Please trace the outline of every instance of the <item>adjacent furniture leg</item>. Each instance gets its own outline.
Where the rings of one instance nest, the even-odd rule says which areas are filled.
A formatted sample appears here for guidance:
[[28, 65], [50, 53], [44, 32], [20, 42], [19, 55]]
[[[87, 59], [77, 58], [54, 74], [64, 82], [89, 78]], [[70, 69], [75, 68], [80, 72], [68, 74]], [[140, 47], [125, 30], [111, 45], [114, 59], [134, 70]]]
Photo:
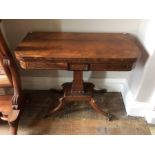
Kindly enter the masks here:
[[12, 135], [17, 135], [18, 128], [19, 120], [19, 116], [16, 120], [11, 122], [9, 120], [8, 122], [10, 129], [11, 136]]
[[12, 110], [12, 111], [8, 116], [8, 122], [10, 129], [10, 131], [12, 135], [16, 135], [17, 134], [19, 121], [20, 115], [20, 110]]
[[22, 109], [24, 102], [25, 101], [26, 101], [22, 95], [14, 95], [12, 98], [12, 110], [8, 116], [8, 122], [10, 129], [10, 131], [12, 135], [16, 135], [18, 130], [19, 119], [21, 114], [21, 110], [18, 109]]

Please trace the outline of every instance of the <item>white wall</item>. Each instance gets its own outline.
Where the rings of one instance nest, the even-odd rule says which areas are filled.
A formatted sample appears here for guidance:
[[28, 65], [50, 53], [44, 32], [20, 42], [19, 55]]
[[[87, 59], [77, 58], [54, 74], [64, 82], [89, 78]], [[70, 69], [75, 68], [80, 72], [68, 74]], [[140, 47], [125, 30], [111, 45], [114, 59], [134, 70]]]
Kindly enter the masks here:
[[134, 99], [136, 99], [141, 86], [142, 80], [143, 78], [146, 65], [149, 58], [149, 54], [148, 50], [149, 51], [146, 47], [144, 43], [146, 37], [146, 33], [148, 26], [147, 27], [148, 20], [141, 20], [138, 31], [137, 36], [137, 37], [140, 41], [143, 49], [141, 52], [141, 55], [138, 60], [136, 64], [136, 66], [132, 71], [129, 77], [128, 81], [129, 87], [131, 91], [131, 92], [133, 95]]
[[73, 32], [126, 32], [134, 34], [137, 34], [139, 26], [141, 20], [118, 20], [114, 19], [108, 20], [95, 20], [97, 19], [91, 20], [65, 20], [67, 19], [60, 20], [56, 20], [52, 19], [54, 20], [3, 20], [3, 24], [5, 28], [8, 38], [10, 46], [12, 49], [17, 46], [18, 42], [25, 36], [27, 32], [32, 31], [54, 31]]
[[[152, 95], [155, 90], [155, 51], [150, 57], [148, 61], [147, 62], [143, 75], [141, 82], [140, 88], [138, 92], [136, 100], [137, 99], [139, 101], [149, 103], [152, 97]], [[155, 108], [155, 104], [154, 102], [154, 106]]]
[[137, 36], [141, 42], [145, 49], [144, 50], [140, 58], [137, 62], [137, 64], [135, 68], [130, 75], [128, 82], [129, 82], [129, 86], [134, 98], [138, 101], [141, 102], [148, 102], [150, 97], [150, 95], [152, 92], [154, 85], [153, 80], [154, 82], [154, 69], [153, 69], [155, 66], [154, 56], [155, 46], [154, 42], [155, 38], [155, 28], [154, 30], [155, 25], [155, 21], [151, 20], [141, 20], [138, 31]]
[[138, 36], [141, 41], [147, 50], [150, 56], [151, 55], [152, 55], [155, 49], [155, 43], [154, 45], [155, 35], [155, 20], [141, 20], [139, 27], [138, 34]]
[[[150, 102], [151, 98], [153, 98], [152, 95], [155, 90], [155, 42], [155, 20], [145, 20], [141, 22], [140, 29], [138, 34], [143, 44], [147, 50], [149, 54], [149, 57], [145, 66], [144, 71], [142, 78], [141, 83], [138, 94], [137, 95], [137, 100], [144, 102]], [[155, 103], [154, 104], [155, 106]]]
[[155, 52], [155, 46], [154, 42], [155, 38], [155, 21], [153, 20], [141, 20], [141, 22], [139, 26], [138, 34], [137, 35], [140, 40], [145, 48], [147, 52], [143, 52], [141, 57], [137, 64], [136, 68], [133, 71], [130, 77], [129, 81], [129, 85], [131, 90], [134, 95], [134, 97], [137, 101], [142, 102], [149, 102], [150, 98], [152, 98], [151, 95], [154, 90], [155, 86], [155, 63], [155, 55], [154, 50]]
[[[138, 30], [139, 26], [141, 20], [119, 20], [113, 19], [107, 20], [68, 20], [64, 19], [62, 20], [3, 20], [3, 24], [10, 47], [13, 50], [18, 44], [25, 35], [30, 31], [49, 31], [80, 32], [120, 32], [131, 33], [135, 35], [137, 35]], [[61, 71], [40, 71], [21, 71], [22, 76], [38, 76], [38, 77], [42, 76], [46, 76], [59, 77], [57, 76], [64, 77], [71, 77], [72, 73], [71, 72]], [[85, 76], [94, 78], [126, 78], [126, 79], [130, 76], [130, 72], [90, 72], [85, 74]]]
[[136, 115], [139, 113], [140, 116], [145, 116], [148, 122], [153, 123], [155, 123], [155, 46], [154, 42], [155, 38], [155, 21], [153, 20], [141, 20], [141, 22], [139, 26], [139, 30], [137, 34], [138, 37], [145, 48], [148, 54], [147, 56], [146, 52], [142, 52], [142, 56], [137, 63], [136, 67], [132, 72], [128, 82], [129, 86], [129, 91], [131, 92], [133, 99], [133, 105], [131, 108], [131, 112], [133, 115], [132, 111], [134, 111], [134, 115]]

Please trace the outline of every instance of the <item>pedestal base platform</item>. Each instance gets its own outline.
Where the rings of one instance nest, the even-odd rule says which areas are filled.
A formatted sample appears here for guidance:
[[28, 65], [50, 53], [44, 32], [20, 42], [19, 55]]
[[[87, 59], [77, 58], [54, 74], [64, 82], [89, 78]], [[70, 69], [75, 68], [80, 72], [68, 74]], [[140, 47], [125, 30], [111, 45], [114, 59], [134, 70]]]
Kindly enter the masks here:
[[65, 83], [62, 85], [64, 94], [59, 100], [59, 102], [56, 107], [49, 112], [49, 113], [46, 117], [57, 111], [62, 108], [65, 104], [66, 103], [69, 101], [87, 101], [95, 111], [103, 115], [110, 121], [112, 119], [112, 115], [109, 113], [103, 111], [97, 104], [93, 97], [93, 93], [94, 91], [99, 93], [102, 92], [102, 93], [107, 91], [105, 90], [94, 90], [94, 84], [90, 83], [85, 83], [83, 84], [84, 88], [83, 86], [83, 91], [73, 91], [72, 88], [73, 83]]

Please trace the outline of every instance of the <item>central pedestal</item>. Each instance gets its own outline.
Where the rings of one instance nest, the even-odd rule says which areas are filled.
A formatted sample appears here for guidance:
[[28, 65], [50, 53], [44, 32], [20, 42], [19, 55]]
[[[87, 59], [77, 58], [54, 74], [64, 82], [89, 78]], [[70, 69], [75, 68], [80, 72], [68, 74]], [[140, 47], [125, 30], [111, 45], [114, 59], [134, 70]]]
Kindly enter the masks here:
[[[62, 85], [64, 94], [63, 97], [60, 98], [59, 101], [58, 105], [53, 109], [52, 109], [48, 115], [49, 115], [57, 111], [62, 108], [67, 101], [87, 101], [95, 111], [107, 117], [108, 120], [110, 120], [112, 119], [112, 115], [108, 113], [103, 111], [96, 103], [93, 97], [94, 88], [94, 84], [90, 83], [84, 83], [83, 80], [83, 72], [81, 71], [74, 71], [73, 78], [73, 82], [71, 83], [65, 83]], [[101, 92], [103, 92], [102, 89]], [[99, 90], [98, 92], [100, 92]]]

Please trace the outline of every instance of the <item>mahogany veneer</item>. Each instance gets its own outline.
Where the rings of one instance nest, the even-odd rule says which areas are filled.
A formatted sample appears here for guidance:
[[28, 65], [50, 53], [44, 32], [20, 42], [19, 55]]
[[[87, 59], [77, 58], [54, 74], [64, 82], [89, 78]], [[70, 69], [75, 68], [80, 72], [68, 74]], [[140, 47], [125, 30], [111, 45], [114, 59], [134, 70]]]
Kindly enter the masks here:
[[72, 33], [50, 32], [34, 32], [26, 34], [27, 35], [15, 50], [16, 56], [20, 63], [23, 69], [55, 69], [70, 70], [70, 64], [84, 64], [85, 66], [84, 70], [125, 70], [127, 71], [132, 69], [133, 64], [136, 60], [139, 54], [139, 49], [135, 41], [135, 38], [129, 34], [113, 33]]
[[33, 33], [28, 33], [21, 43], [18, 46], [15, 50], [15, 54], [20, 64], [23, 69], [41, 69], [64, 70], [73, 71], [73, 83], [67, 83], [63, 85], [64, 97], [60, 98], [58, 106], [50, 112], [54, 112], [62, 107], [67, 100], [87, 100], [92, 107], [97, 111], [101, 113], [111, 119], [111, 115], [102, 111], [95, 102], [93, 98], [93, 91], [94, 85], [90, 83], [83, 83], [83, 71], [130, 71], [133, 67], [140, 53], [140, 49], [137, 44], [136, 40], [133, 36], [129, 34], [117, 33], [75, 33], [53, 32], [31, 32]]

